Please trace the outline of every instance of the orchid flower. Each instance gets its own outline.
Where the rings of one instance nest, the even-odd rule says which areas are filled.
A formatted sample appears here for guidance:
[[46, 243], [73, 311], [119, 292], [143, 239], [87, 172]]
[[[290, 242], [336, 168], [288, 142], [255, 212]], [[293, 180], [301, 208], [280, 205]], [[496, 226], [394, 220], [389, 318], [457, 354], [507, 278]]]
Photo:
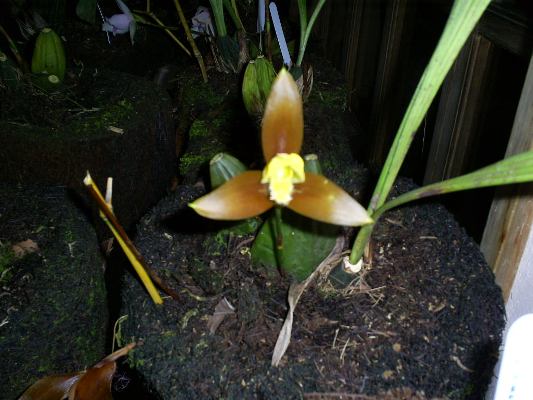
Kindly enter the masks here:
[[320, 221], [337, 225], [358, 226], [373, 222], [363, 207], [347, 193], [333, 182], [320, 175], [304, 171], [304, 162], [299, 154], [303, 139], [303, 113], [302, 100], [297, 87], [290, 73], [283, 68], [273, 84], [267, 103], [262, 123], [262, 147], [266, 165], [264, 171], [246, 171], [236, 176], [208, 194], [189, 204], [198, 214], [211, 219], [224, 220], [238, 220], [256, 216], [276, 206], [286, 207], [306, 217]]
[[116, 0], [117, 5], [123, 13], [114, 15], [109, 18], [105, 18], [105, 20], [102, 25], [102, 31], [108, 32], [112, 32], [114, 35], [119, 34], [130, 33], [130, 38], [133, 45], [136, 28], [136, 22], [133, 15], [127, 6], [120, 0]]
[[215, 36], [215, 32], [210, 13], [208, 7], [199, 6], [194, 16], [191, 21], [192, 22], [191, 31], [193, 38], [196, 38], [202, 34], [213, 37]]

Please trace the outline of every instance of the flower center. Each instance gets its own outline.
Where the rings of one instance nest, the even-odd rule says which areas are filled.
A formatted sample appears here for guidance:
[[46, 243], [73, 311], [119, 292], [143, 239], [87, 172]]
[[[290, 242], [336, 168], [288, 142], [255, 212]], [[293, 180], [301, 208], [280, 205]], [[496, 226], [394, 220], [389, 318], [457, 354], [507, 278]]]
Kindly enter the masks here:
[[292, 199], [292, 195], [295, 183], [301, 183], [305, 181], [304, 165], [304, 161], [298, 154], [294, 153], [289, 154], [285, 153], [279, 153], [271, 159], [263, 171], [261, 183], [269, 183], [269, 189], [270, 199], [280, 205], [287, 206]]

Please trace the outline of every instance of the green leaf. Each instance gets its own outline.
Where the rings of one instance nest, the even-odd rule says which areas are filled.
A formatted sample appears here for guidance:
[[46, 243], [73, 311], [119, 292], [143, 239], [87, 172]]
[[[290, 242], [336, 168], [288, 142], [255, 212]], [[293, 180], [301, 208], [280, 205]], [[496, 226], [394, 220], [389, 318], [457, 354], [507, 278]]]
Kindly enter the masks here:
[[378, 204], [369, 206], [375, 210], [384, 203], [394, 182], [416, 132], [422, 121], [444, 79], [460, 51], [488, 4], [491, 0], [456, 0], [443, 33], [435, 50], [423, 74], [401, 123], [385, 164], [382, 170], [374, 195]]
[[209, 0], [211, 5], [217, 31], [217, 37], [224, 37], [227, 35], [226, 24], [225, 26], [223, 7], [223, 0]]
[[[435, 96], [461, 49], [483, 13], [489, 4], [491, 0], [456, 0], [454, 4], [442, 35], [432, 56], [421, 78], [396, 134], [387, 158], [381, 172], [368, 209], [369, 213], [374, 217], [374, 212], [382, 206], [386, 200], [416, 133]], [[364, 248], [368, 242], [374, 225], [367, 225], [360, 230], [354, 243], [350, 256], [350, 262], [355, 263], [361, 258]]]
[[306, 218], [287, 209], [283, 209], [283, 214], [281, 227], [283, 239], [283, 248], [280, 252], [276, 250], [273, 232], [274, 214], [264, 223], [255, 240], [251, 250], [253, 264], [275, 268], [280, 267], [295, 279], [300, 282], [307, 278], [328, 255], [334, 247], [339, 227], [323, 223]]
[[533, 181], [533, 151], [530, 151], [509, 157], [503, 160], [468, 174], [429, 185], [420, 188], [403, 194], [385, 204], [375, 212], [374, 218], [378, 218], [382, 213], [392, 208], [411, 201], [436, 195], [485, 187], [526, 182]]
[[96, 0], [79, 0], [76, 9], [76, 13], [79, 18], [91, 24], [96, 24], [96, 4], [97, 4]]

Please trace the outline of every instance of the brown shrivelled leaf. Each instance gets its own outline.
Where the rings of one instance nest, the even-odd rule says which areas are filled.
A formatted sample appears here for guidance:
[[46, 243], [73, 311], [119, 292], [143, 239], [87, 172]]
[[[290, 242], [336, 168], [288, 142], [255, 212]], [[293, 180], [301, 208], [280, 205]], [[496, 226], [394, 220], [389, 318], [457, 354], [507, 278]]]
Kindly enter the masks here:
[[41, 379], [34, 384], [23, 393], [19, 400], [61, 400], [67, 398], [69, 392], [72, 386], [80, 379], [84, 372], [80, 372], [78, 373], [65, 375], [51, 376], [45, 377]]
[[258, 215], [271, 208], [274, 204], [268, 197], [266, 185], [260, 183], [262, 175], [260, 171], [247, 171], [233, 178], [208, 194], [189, 204], [198, 214], [211, 219], [224, 220], [240, 220]]
[[235, 313], [235, 308], [224, 296], [215, 307], [214, 313], [209, 318], [207, 322], [207, 326], [211, 334], [214, 334], [217, 329], [227, 315], [231, 315]]
[[320, 175], [310, 173], [306, 173], [305, 178], [305, 182], [295, 185], [295, 189], [293, 193], [293, 198], [287, 207], [294, 211], [305, 216], [319, 221], [338, 225], [353, 226], [358, 226], [371, 223], [372, 219], [368, 215], [366, 211], [360, 204], [341, 188], [331, 181]]
[[38, 381], [25, 391], [19, 400], [63, 400], [68, 398], [68, 400], [112, 400], [111, 389], [112, 378], [116, 369], [116, 365], [115, 361], [119, 358], [127, 354], [137, 344], [131, 343], [106, 357], [86, 371], [73, 374], [57, 376], [51, 376], [43, 378]]
[[302, 100], [297, 87], [290, 73], [283, 68], [275, 80], [268, 98], [262, 122], [262, 145], [264, 157], [267, 162], [278, 153], [299, 153], [303, 139], [303, 117]]
[[112, 400], [111, 389], [112, 379], [116, 368], [116, 364], [113, 360], [108, 362], [99, 367], [93, 367], [87, 370], [75, 384], [70, 391], [68, 399], [71, 400]]
[[26, 239], [28, 240], [22, 241], [17, 243], [12, 246], [12, 249], [14, 253], [17, 258], [21, 258], [27, 254], [29, 254], [40, 251], [38, 246], [37, 243], [30, 239]]

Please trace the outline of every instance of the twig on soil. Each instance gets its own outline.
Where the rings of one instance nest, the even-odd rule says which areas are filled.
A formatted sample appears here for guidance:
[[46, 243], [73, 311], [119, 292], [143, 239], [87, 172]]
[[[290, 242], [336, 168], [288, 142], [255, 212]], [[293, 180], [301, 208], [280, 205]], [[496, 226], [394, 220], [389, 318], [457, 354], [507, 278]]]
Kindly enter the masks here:
[[338, 327], [335, 331], [335, 333], [333, 341], [331, 348], [334, 349], [335, 349], [336, 342], [339, 331], [339, 329]]
[[350, 341], [349, 337], [344, 345], [340, 355], [340, 359], [342, 364], [344, 363], [344, 357], [346, 349], [347, 348]]
[[304, 393], [304, 399], [308, 399], [331, 400], [335, 399], [358, 400], [374, 400], [377, 398], [374, 396], [368, 396], [366, 395], [336, 392], [320, 393], [316, 392]]
[[465, 371], [471, 373], [475, 372], [475, 371], [465, 366], [457, 356], [451, 356], [451, 358], [459, 367], [460, 368]]

